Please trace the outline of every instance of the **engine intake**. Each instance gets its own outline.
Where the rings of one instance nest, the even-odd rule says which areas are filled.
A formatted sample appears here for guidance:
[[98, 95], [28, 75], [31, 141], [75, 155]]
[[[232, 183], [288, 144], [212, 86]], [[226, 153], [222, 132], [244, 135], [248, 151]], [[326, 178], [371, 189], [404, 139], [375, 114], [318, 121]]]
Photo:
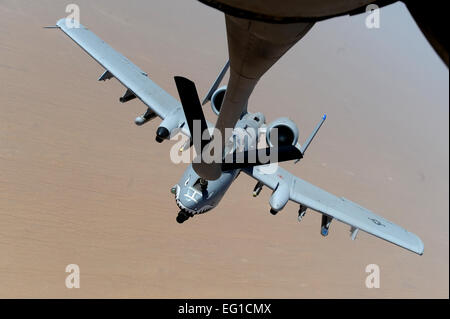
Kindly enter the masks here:
[[223, 102], [227, 88], [226, 86], [220, 88], [215, 91], [211, 98], [211, 105], [213, 112], [217, 115], [219, 115]]
[[299, 137], [299, 130], [297, 126], [293, 121], [285, 117], [277, 119], [270, 124], [267, 129], [266, 138], [267, 144], [272, 147], [276, 145], [278, 146], [295, 145], [297, 144]]

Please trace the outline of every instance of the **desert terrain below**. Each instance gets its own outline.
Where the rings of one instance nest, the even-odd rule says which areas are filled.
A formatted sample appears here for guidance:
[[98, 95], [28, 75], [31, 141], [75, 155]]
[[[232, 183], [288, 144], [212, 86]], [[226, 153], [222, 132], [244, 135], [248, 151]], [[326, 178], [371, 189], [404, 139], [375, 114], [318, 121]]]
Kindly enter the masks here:
[[[265, 189], [257, 199], [251, 197], [255, 181], [241, 174], [217, 209], [179, 225], [175, 220], [178, 210], [170, 189], [178, 181], [188, 164], [173, 164], [168, 154], [174, 142], [155, 143], [155, 134], [159, 119], [138, 128], [133, 119], [146, 110], [138, 99], [122, 105], [117, 99], [126, 91], [116, 80], [97, 82], [104, 70], [60, 31], [42, 28], [66, 16], [66, 0], [0, 0], [0, 298], [443, 298], [449, 298], [449, 71], [429, 45], [402, 3], [382, 9], [380, 29], [366, 29], [364, 15], [338, 18], [319, 23], [262, 78], [249, 102], [249, 111], [263, 111], [268, 121], [287, 115], [298, 124], [302, 142], [325, 112], [329, 117], [300, 164], [289, 163], [281, 165], [296, 175], [336, 195], [346, 197], [418, 235], [426, 245], [423, 257], [361, 232], [356, 241], [351, 241], [348, 226], [334, 222], [326, 239], [320, 235], [320, 214], [309, 211], [301, 223], [297, 222], [297, 205], [291, 203], [275, 217], [269, 213], [270, 190]], [[228, 57], [224, 15], [196, 1], [76, 0], [81, 10], [81, 22], [150, 75], [153, 80], [178, 99], [173, 77], [180, 74], [194, 80], [203, 97]], [[80, 268], [80, 289], [66, 289], [66, 265], [77, 264]], [[368, 264], [380, 265], [380, 289], [365, 288]], [[209, 120], [216, 121], [209, 105], [204, 107]]]

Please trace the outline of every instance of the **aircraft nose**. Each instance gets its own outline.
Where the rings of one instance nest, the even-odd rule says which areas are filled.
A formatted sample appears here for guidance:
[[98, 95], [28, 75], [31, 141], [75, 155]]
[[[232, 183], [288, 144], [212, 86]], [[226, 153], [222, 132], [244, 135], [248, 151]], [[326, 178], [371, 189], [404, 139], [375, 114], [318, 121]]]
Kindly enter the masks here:
[[177, 204], [180, 209], [186, 212], [194, 215], [203, 213], [209, 211], [213, 207], [211, 203], [212, 197], [206, 192], [202, 191], [196, 187], [185, 186], [181, 186], [179, 191], [177, 192], [176, 201]]
[[198, 209], [197, 205], [198, 201], [196, 194], [190, 194], [189, 189], [188, 187], [181, 187], [177, 193], [176, 198], [177, 205], [178, 205], [180, 209], [190, 212], [194, 212]]

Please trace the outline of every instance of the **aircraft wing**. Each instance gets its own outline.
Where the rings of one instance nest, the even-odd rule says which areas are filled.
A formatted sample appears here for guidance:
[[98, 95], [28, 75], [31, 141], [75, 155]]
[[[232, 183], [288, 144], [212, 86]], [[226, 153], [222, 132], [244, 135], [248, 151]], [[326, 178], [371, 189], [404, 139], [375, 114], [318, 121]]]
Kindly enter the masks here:
[[128, 89], [124, 97], [135, 95], [138, 98], [161, 118], [164, 119], [171, 117], [177, 127], [182, 127], [182, 131], [185, 135], [190, 136], [189, 128], [183, 125], [186, 120], [180, 102], [165, 91], [150, 79], [147, 74], [125, 57], [110, 46], [88, 29], [82, 25], [78, 28], [71, 28], [66, 25], [66, 19], [64, 18], [57, 22], [56, 27], [63, 31], [67, 35], [102, 66], [106, 71], [98, 80], [106, 80], [114, 77], [124, 85]]
[[284, 169], [278, 166], [274, 171], [266, 172], [267, 167], [261, 166], [242, 170], [246, 173], [268, 187], [274, 190], [281, 184], [288, 185], [285, 189], [289, 189], [289, 199], [297, 203], [349, 225], [354, 230], [358, 229], [421, 255], [423, 254], [424, 249], [424, 245], [420, 238], [414, 234], [360, 206], [344, 198], [337, 197], [293, 175]]

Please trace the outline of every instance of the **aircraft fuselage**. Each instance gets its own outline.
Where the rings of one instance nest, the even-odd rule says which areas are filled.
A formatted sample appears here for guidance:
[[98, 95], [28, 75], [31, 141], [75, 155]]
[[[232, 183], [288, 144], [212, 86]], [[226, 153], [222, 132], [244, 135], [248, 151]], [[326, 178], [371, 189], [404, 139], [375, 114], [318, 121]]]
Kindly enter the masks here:
[[[237, 169], [221, 172], [219, 178], [214, 180], [210, 180], [203, 184], [201, 176], [197, 174], [192, 164], [190, 164], [177, 184], [172, 189], [177, 204], [181, 211], [191, 217], [198, 214], [204, 213], [216, 207], [240, 172], [240, 169]], [[250, 147], [257, 147], [259, 140], [259, 131], [265, 123], [265, 116], [261, 113], [246, 113], [242, 115], [236, 124], [234, 133], [230, 141], [235, 141], [226, 145], [225, 152], [233, 152], [236, 147], [246, 149]]]
[[178, 184], [174, 186], [173, 191], [177, 205], [183, 212], [187, 213], [191, 216], [204, 213], [216, 207], [219, 203], [234, 180], [239, 174], [239, 170], [235, 170], [223, 172], [219, 178], [213, 181], [208, 181], [206, 186], [201, 184], [199, 175], [194, 170], [191, 163], [184, 173]]

